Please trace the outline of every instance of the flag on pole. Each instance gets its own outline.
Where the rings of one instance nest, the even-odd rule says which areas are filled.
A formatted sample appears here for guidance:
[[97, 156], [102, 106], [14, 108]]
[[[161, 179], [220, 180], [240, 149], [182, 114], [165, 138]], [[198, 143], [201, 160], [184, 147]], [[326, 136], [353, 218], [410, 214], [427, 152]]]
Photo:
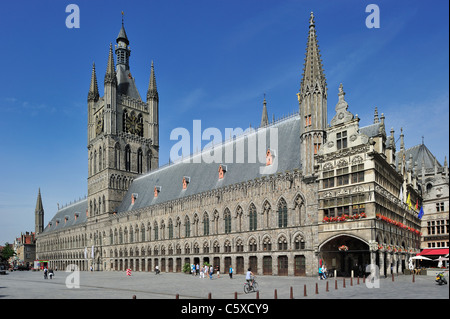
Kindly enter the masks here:
[[403, 200], [403, 193], [402, 189], [403, 191], [403, 186], [401, 186], [400, 189], [400, 195], [399, 195], [402, 205], [404, 201]]
[[91, 258], [94, 258], [94, 245], [92, 245], [91, 252]]
[[411, 209], [412, 207], [412, 205], [410, 197], [410, 193], [408, 193], [407, 202], [408, 208]]
[[424, 214], [423, 207], [422, 208], [421, 206], [420, 211], [418, 215], [418, 218], [421, 219], [422, 219], [422, 218]]
[[415, 209], [418, 210], [419, 208], [418, 198], [416, 202]]

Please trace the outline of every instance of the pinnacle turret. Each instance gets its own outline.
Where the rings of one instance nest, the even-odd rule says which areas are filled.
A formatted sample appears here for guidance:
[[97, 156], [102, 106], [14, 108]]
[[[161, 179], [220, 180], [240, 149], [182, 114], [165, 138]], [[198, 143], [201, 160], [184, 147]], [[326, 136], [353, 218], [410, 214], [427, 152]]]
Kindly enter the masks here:
[[91, 79], [90, 86], [88, 94], [88, 101], [97, 101], [99, 98], [99, 94], [97, 80], [95, 68], [95, 63], [93, 63]]
[[113, 52], [112, 47], [112, 43], [110, 43], [110, 47], [108, 59], [106, 72], [104, 82], [107, 83], [116, 83], [116, 74], [115, 69]]
[[269, 122], [267, 108], [267, 103], [265, 98], [264, 96], [263, 107], [262, 117], [261, 120], [260, 127], [263, 127], [269, 125]]
[[156, 82], [156, 78], [154, 68], [154, 64], [152, 60], [151, 67], [151, 72], [150, 76], [149, 85], [147, 93], [147, 101], [151, 100], [149, 99], [154, 99], [158, 100], [159, 99], [158, 94]]

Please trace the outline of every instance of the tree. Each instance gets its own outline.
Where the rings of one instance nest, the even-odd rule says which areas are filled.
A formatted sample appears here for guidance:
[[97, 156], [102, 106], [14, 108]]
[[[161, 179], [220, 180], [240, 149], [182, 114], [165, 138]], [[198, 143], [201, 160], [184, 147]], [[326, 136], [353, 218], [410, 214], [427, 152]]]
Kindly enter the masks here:
[[0, 263], [7, 263], [10, 258], [16, 255], [16, 254], [8, 242], [6, 242], [5, 245], [0, 253]]

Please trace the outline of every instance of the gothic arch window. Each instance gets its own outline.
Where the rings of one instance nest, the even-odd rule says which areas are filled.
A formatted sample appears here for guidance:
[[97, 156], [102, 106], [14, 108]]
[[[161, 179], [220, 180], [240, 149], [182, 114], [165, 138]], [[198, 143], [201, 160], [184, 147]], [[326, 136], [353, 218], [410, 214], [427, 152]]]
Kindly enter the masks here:
[[297, 235], [294, 240], [295, 248], [297, 250], [304, 250], [305, 248], [305, 241], [302, 235]]
[[244, 247], [242, 239], [238, 239], [236, 243], [236, 252], [242, 252], [244, 251]]
[[154, 223], [154, 240], [158, 240], [158, 225], [156, 221]]
[[285, 250], [289, 249], [287, 247], [287, 240], [285, 236], [283, 235], [279, 237], [278, 242], [278, 250]]
[[125, 170], [127, 171], [131, 171], [131, 149], [129, 145], [128, 144], [125, 148]]
[[279, 200], [278, 207], [278, 226], [279, 228], [283, 228], [287, 227], [288, 214], [287, 211], [287, 205], [286, 201], [282, 198]]
[[97, 151], [95, 150], [94, 149], [93, 165], [93, 174], [96, 174], [97, 172]]
[[120, 147], [118, 143], [117, 142], [115, 146], [114, 159], [114, 165], [116, 169], [120, 169], [120, 158], [121, 156]]
[[147, 172], [151, 171], [152, 166], [151, 163], [152, 157], [152, 153], [149, 149], [146, 154], [146, 158]]
[[190, 220], [188, 216], [186, 216], [185, 219], [185, 238], [190, 237], [191, 234], [190, 233], [191, 228], [190, 225]]
[[170, 217], [168, 225], [169, 239], [173, 239], [173, 223], [171, 218]]
[[195, 241], [193, 248], [193, 250], [195, 254], [199, 254], [200, 252], [200, 248], [198, 243], [196, 242]]
[[257, 250], [257, 242], [255, 238], [251, 238], [249, 242], [249, 251], [252, 252], [256, 252]]
[[142, 173], [143, 171], [142, 166], [143, 168], [143, 153], [141, 148], [139, 148], [137, 154], [137, 169], [138, 173]]
[[271, 251], [272, 249], [272, 247], [271, 238], [267, 236], [263, 240], [263, 250], [266, 251]]
[[249, 208], [249, 230], [252, 231], [257, 229], [257, 213], [255, 205], [252, 203]]
[[211, 234], [210, 233], [209, 225], [210, 226], [209, 220], [209, 216], [207, 212], [206, 211], [203, 215], [203, 235], [207, 236], [207, 235]]
[[215, 241], [213, 245], [213, 252], [216, 253], [220, 253], [220, 245], [218, 241]]
[[229, 240], [226, 240], [224, 244], [224, 252], [226, 253], [230, 253], [231, 251], [231, 244]]
[[205, 241], [203, 245], [203, 252], [204, 254], [208, 254], [209, 252], [209, 245], [207, 241]]
[[224, 214], [224, 227], [225, 227], [224, 231], [226, 234], [231, 233], [231, 213], [229, 209], [227, 208], [226, 207]]
[[103, 209], [102, 213], [105, 213], [106, 212], [106, 208], [105, 195], [103, 195]]
[[188, 243], [186, 243], [185, 246], [185, 254], [190, 254], [190, 247]]

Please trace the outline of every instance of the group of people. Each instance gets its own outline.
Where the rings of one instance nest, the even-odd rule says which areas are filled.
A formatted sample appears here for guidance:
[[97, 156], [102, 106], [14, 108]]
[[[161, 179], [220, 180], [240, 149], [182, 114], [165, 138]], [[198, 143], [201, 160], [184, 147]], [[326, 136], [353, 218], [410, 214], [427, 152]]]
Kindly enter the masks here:
[[[210, 265], [206, 264], [202, 266], [198, 264], [191, 264], [191, 274], [194, 276], [199, 276], [199, 278], [205, 278], [206, 274], [211, 280], [215, 270], [218, 279], [219, 277], [220, 279], [220, 270], [218, 266], [214, 267]], [[230, 266], [228, 272], [230, 279], [232, 279], [233, 271], [233, 269], [230, 264]]]
[[44, 268], [44, 279], [47, 279], [49, 276], [51, 280], [52, 279], [54, 275], [54, 273], [53, 269]]

